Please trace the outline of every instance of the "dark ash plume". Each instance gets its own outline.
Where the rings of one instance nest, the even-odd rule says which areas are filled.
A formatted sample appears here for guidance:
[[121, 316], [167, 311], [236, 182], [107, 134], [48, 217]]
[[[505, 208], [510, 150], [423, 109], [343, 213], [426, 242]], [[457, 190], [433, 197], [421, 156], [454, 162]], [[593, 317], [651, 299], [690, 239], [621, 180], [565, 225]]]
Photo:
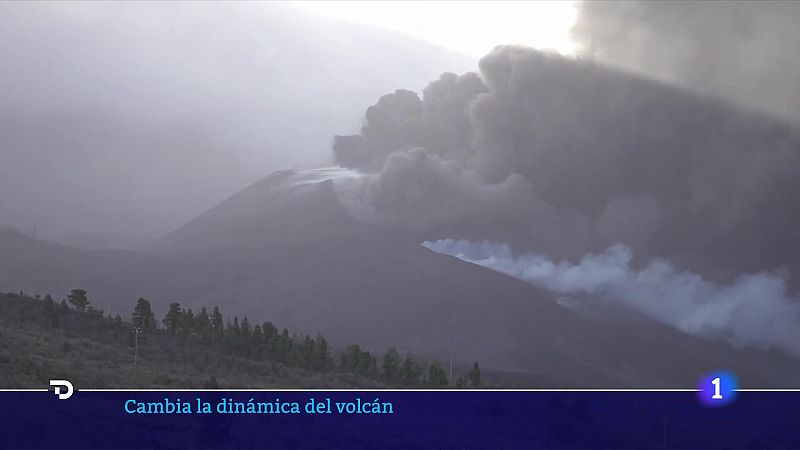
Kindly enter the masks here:
[[480, 74], [444, 75], [424, 90], [422, 100], [406, 90], [385, 96], [369, 110], [361, 135], [336, 138], [335, 153], [340, 163], [370, 174], [351, 184], [359, 187], [346, 195], [350, 206], [384, 220], [396, 221], [423, 230], [426, 238], [454, 237], [508, 242], [515, 251], [538, 251], [555, 258], [573, 258], [623, 242], [637, 255], [634, 265], [665, 256], [681, 269], [695, 270], [714, 280], [729, 280], [742, 273], [785, 267], [795, 274], [800, 268], [800, 235], [795, 231], [800, 218], [800, 138], [789, 123], [747, 111], [721, 100], [713, 100], [595, 64], [519, 47], [499, 47], [480, 61]]

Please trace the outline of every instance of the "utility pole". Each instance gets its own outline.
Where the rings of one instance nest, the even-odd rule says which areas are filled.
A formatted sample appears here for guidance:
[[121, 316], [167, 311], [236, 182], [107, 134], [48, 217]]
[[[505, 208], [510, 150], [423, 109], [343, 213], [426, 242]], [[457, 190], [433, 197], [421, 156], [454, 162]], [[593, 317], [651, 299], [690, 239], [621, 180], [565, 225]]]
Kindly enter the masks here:
[[[141, 334], [143, 330], [141, 326], [141, 319], [145, 316], [139, 315], [133, 315], [132, 317], [134, 320], [134, 328], [133, 332], [135, 336], [134, 355], [134, 368], [138, 367], [137, 366], [138, 352], [138, 338], [139, 334]], [[137, 319], [139, 319], [139, 325], [136, 324]]]
[[134, 358], [134, 368], [138, 367], [137, 366], [138, 348], [138, 337], [142, 330], [140, 327], [135, 327], [134, 330], [135, 337]]

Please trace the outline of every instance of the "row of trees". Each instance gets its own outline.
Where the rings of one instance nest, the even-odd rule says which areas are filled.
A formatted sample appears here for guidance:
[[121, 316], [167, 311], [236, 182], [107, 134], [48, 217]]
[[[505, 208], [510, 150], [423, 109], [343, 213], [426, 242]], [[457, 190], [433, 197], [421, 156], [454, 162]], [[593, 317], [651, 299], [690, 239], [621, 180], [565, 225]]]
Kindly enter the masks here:
[[[155, 334], [171, 336], [179, 345], [194, 345], [210, 348], [251, 360], [277, 362], [290, 366], [318, 372], [337, 371], [380, 380], [390, 385], [441, 388], [452, 385], [458, 388], [475, 388], [483, 385], [479, 365], [476, 361], [468, 373], [451, 380], [446, 370], [436, 361], [426, 364], [410, 355], [402, 355], [393, 346], [380, 357], [354, 343], [340, 352], [333, 351], [322, 334], [315, 336], [290, 334], [287, 328], [280, 329], [271, 322], [253, 323], [246, 317], [241, 320], [235, 315], [232, 320], [225, 318], [217, 306], [210, 311], [204, 306], [196, 313], [190, 308], [184, 308], [178, 303], [171, 303], [159, 324], [148, 300], [139, 297], [131, 315], [131, 322], [136, 331], [144, 338]], [[86, 291], [81, 289], [73, 289], [67, 297], [68, 303], [81, 313], [103, 313], [92, 309]], [[118, 315], [113, 320], [121, 324], [122, 318]], [[62, 301], [62, 307], [66, 307], [67, 302]]]

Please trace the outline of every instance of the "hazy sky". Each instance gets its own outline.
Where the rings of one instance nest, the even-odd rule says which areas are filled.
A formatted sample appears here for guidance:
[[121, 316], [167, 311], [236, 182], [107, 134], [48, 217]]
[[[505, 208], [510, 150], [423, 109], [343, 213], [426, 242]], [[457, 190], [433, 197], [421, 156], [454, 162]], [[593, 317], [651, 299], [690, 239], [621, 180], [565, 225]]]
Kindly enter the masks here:
[[358, 24], [312, 15], [289, 5], [266, 3], [37, 2], [24, 3], [0, 3], [0, 60], [5, 62], [0, 73], [0, 222], [28, 231], [37, 226], [40, 237], [55, 238], [71, 232], [118, 235], [155, 236], [164, 234], [274, 170], [287, 167], [319, 166], [330, 162], [330, 144], [334, 134], [358, 130], [364, 109], [383, 93], [399, 88], [420, 89], [445, 70], [462, 71], [473, 69], [478, 59], [447, 52], [429, 43]]
[[575, 21], [576, 5], [571, 1], [482, 1], [469, 2], [433, 1], [419, 2], [397, 1], [366, 2], [358, 1], [330, 2], [326, 1], [303, 1], [292, 3], [304, 9], [317, 13], [396, 31], [460, 52], [475, 56], [483, 56], [495, 46], [501, 44], [521, 44], [543, 49], [550, 49], [565, 53], [573, 53], [574, 46], [569, 33]]

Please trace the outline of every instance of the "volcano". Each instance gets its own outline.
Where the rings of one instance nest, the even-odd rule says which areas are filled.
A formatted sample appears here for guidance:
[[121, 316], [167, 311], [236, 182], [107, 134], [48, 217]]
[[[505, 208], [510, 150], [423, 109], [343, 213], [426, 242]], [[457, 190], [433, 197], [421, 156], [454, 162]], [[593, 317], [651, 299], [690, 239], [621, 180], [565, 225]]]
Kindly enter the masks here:
[[380, 353], [390, 345], [426, 357], [463, 362], [480, 361], [483, 367], [506, 372], [538, 375], [550, 380], [546, 386], [633, 387], [690, 387], [703, 372], [719, 367], [733, 368], [749, 385], [786, 387], [787, 373], [800, 374], [800, 365], [792, 358], [775, 351], [739, 349], [684, 334], [641, 317], [600, 320], [587, 317], [558, 304], [551, 294], [516, 279], [452, 257], [435, 253], [420, 245], [414, 233], [356, 220], [340, 202], [335, 180], [353, 175], [340, 169], [275, 172], [164, 237], [151, 252], [83, 251], [33, 239], [7, 230], [0, 238], [0, 289], [60, 293], [77, 286], [87, 289], [98, 307], [111, 306], [112, 311], [130, 311], [136, 298], [144, 296], [160, 304], [176, 301], [187, 307], [220, 305], [227, 313], [280, 323], [300, 332], [323, 333], [336, 345], [343, 346], [355, 342]]

